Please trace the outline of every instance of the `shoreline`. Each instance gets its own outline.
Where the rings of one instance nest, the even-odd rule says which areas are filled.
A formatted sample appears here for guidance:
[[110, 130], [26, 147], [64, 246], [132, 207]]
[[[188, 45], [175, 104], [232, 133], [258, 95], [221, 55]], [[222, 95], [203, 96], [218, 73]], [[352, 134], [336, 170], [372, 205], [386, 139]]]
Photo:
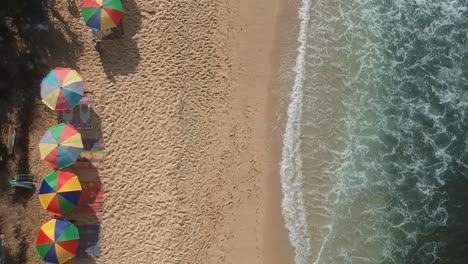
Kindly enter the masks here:
[[299, 30], [299, 23], [297, 15], [299, 8], [299, 4], [282, 0], [279, 4], [279, 9], [276, 15], [277, 16], [275, 36], [275, 44], [271, 56], [273, 68], [267, 104], [265, 134], [271, 143], [268, 150], [270, 162], [266, 181], [267, 197], [267, 208], [265, 216], [266, 230], [275, 230], [276, 227], [280, 230], [276, 232], [265, 232], [266, 249], [265, 252], [265, 263], [288, 263], [293, 264], [295, 253], [290, 241], [282, 210], [282, 202], [283, 194], [281, 185], [280, 164], [282, 158], [283, 138], [287, 120], [288, 94], [294, 83], [294, 75], [290, 75], [293, 71], [296, 60], [298, 43], [297, 38]]

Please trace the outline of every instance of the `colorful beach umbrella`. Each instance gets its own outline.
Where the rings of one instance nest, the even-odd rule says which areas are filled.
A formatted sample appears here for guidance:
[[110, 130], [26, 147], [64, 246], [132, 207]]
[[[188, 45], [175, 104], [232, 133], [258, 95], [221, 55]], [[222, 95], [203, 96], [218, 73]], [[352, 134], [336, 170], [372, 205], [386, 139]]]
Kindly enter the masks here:
[[66, 167], [75, 163], [81, 153], [83, 147], [81, 135], [73, 125], [62, 123], [51, 128], [45, 133], [40, 142], [39, 146], [41, 158], [45, 163], [56, 169], [61, 169]]
[[56, 68], [49, 73], [43, 80], [41, 84], [41, 96], [44, 103], [53, 110], [68, 110], [72, 109], [76, 106], [83, 96], [84, 90], [84, 85], [82, 77], [74, 70], [67, 68]]
[[82, 188], [77, 176], [71, 172], [63, 171], [54, 171], [48, 175], [42, 180], [39, 192], [39, 200], [44, 209], [53, 214], [58, 216], [62, 216], [72, 211], [79, 204]]
[[71, 223], [65, 220], [59, 219], [53, 219], [42, 226], [38, 233], [36, 240], [36, 249], [41, 259], [47, 263], [54, 263], [61, 264], [72, 258], [76, 255], [78, 245], [80, 240], [78, 229]]
[[124, 13], [124, 10], [122, 5], [121, 0], [85, 0], [81, 6], [83, 15], [86, 25], [97, 31], [101, 31], [116, 27], [120, 21]]

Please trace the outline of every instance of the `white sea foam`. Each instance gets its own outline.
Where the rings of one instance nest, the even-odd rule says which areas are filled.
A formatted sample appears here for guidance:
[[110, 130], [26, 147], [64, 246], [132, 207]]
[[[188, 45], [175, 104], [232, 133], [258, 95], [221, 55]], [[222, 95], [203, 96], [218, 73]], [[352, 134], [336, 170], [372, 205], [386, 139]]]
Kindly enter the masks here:
[[[294, 70], [295, 80], [291, 94], [281, 167], [282, 186], [284, 195], [282, 207], [291, 242], [295, 250], [295, 262], [299, 264], [406, 263], [468, 263], [466, 254], [459, 254], [455, 246], [467, 236], [462, 228], [463, 218], [459, 210], [465, 206], [466, 199], [459, 195], [466, 187], [467, 150], [465, 135], [468, 113], [467, 77], [463, 70], [466, 65], [466, 9], [460, 0], [420, 1], [380, 1], [364, 0], [344, 2], [339, 0], [304, 0], [299, 14], [300, 20], [299, 49]], [[457, 234], [446, 235], [446, 231], [453, 228]]]
[[299, 10], [300, 28], [298, 40], [299, 42], [298, 53], [294, 70], [295, 78], [290, 98], [291, 100], [288, 110], [288, 119], [284, 136], [281, 166], [280, 170], [283, 195], [282, 208], [286, 226], [289, 232], [289, 238], [295, 251], [295, 264], [306, 264], [311, 251], [310, 238], [308, 231], [308, 227], [303, 194], [303, 183], [302, 164], [300, 148], [301, 121], [302, 117], [303, 87], [305, 75], [305, 68], [307, 33], [311, 0], [303, 0], [301, 8]]

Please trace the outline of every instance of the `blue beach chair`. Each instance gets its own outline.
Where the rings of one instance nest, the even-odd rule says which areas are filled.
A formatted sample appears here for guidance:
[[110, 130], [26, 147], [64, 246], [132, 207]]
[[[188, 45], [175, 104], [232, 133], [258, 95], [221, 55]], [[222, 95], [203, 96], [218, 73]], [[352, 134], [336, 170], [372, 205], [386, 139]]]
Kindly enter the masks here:
[[16, 188], [21, 188], [34, 189], [35, 187], [34, 183], [33, 182], [34, 177], [28, 174], [18, 174], [20, 175], [16, 175], [14, 180], [11, 180], [10, 183], [11, 187]]

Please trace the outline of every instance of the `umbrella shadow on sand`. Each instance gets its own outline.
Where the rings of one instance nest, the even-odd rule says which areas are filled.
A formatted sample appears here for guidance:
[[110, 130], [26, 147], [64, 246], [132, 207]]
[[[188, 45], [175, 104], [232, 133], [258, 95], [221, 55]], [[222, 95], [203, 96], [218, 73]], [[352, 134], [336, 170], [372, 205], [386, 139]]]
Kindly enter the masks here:
[[125, 14], [122, 19], [120, 28], [102, 41], [99, 48], [99, 54], [103, 68], [107, 76], [110, 80], [114, 81], [114, 76], [125, 75], [135, 72], [141, 58], [136, 41], [132, 38], [138, 31], [140, 29], [142, 16], [138, 7], [134, 0], [123, 0], [122, 2], [125, 10]]
[[[92, 153], [96, 151], [100, 154], [104, 155], [104, 146], [102, 140], [102, 126], [101, 119], [97, 113], [91, 107], [92, 124], [92, 128], [83, 129], [79, 129], [84, 145], [84, 150], [81, 156], [76, 164], [66, 168], [65, 170], [72, 172], [77, 175], [82, 185], [83, 190], [80, 203], [79, 208], [64, 217], [76, 225], [79, 229], [83, 226], [93, 226], [91, 227], [101, 226], [97, 214], [100, 214], [99, 209], [94, 210], [92, 206], [101, 203], [103, 198], [99, 193], [101, 189], [92, 187], [103, 186], [100, 177], [100, 170], [102, 167], [102, 162], [96, 162], [97, 159], [102, 159], [104, 156], [94, 157]], [[80, 244], [77, 254], [77, 257], [66, 263], [72, 264], [95, 264], [97, 259], [90, 257], [84, 247]], [[96, 246], [95, 242], [90, 236], [84, 235], [79, 239], [85, 241], [86, 245], [92, 246]], [[90, 154], [85, 156], [83, 153]], [[99, 231], [97, 235], [99, 238]]]
[[[96, 212], [91, 210], [87, 211], [79, 210], [75, 209], [75, 210], [68, 214], [64, 217], [75, 225], [80, 230], [84, 226], [101, 226]], [[89, 255], [87, 251], [90, 246], [96, 246], [90, 238], [89, 236], [80, 232], [80, 244], [78, 248], [77, 256], [68, 263], [75, 264], [90, 263], [95, 263], [99, 256], [94, 259]], [[84, 184], [91, 181], [98, 185], [98, 184], [102, 184], [100, 180], [99, 173], [98, 169], [69, 169], [72, 171], [79, 177], [83, 189], [82, 196], [87, 196], [86, 202], [91, 204], [95, 202], [91, 199], [89, 199], [89, 190], [84, 187]], [[100, 236], [99, 232], [95, 235]], [[96, 245], [99, 247], [99, 244]], [[79, 206], [81, 206], [81, 202]], [[84, 246], [80, 245], [83, 244]]]

